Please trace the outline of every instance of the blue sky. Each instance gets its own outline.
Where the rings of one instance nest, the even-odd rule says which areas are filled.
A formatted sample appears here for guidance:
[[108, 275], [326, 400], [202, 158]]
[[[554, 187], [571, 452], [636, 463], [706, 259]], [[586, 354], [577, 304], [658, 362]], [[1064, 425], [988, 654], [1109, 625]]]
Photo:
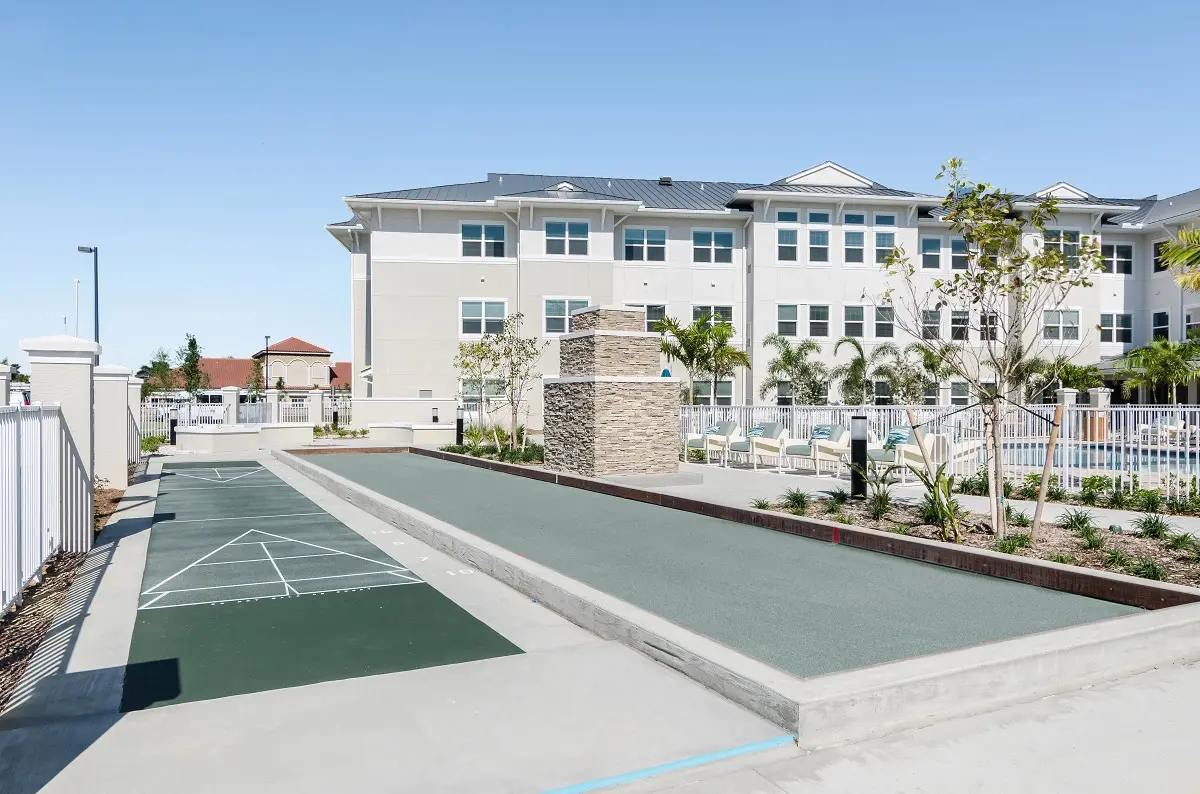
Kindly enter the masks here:
[[1166, 195], [1200, 187], [1198, 65], [1193, 47], [1200, 17], [1197, 3], [1047, 3], [1030, 9], [1009, 4], [841, 3], [552, 4], [239, 2], [107, 2], [0, 3], [0, 355], [22, 360], [17, 340], [74, 329], [73, 278], [82, 280], [81, 335], [90, 335], [91, 262], [75, 246], [96, 244], [101, 250], [101, 335], [105, 363], [141, 365], [159, 345], [172, 349], [193, 332], [209, 355], [249, 355], [266, 335], [299, 336], [346, 357], [349, 351], [349, 259], [322, 226], [348, 216], [341, 195], [479, 179], [490, 171], [770, 181], [829, 158], [892, 187], [934, 191], [937, 165], [951, 155], [965, 157], [971, 174], [1014, 190], [1031, 190], [1062, 179], [1104, 196]]

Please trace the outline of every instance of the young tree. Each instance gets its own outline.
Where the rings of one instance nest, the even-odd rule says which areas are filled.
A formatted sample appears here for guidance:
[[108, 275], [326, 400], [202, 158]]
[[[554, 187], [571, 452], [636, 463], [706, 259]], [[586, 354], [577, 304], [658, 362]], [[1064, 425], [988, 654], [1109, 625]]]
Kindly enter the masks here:
[[923, 279], [902, 248], [893, 249], [886, 262], [893, 285], [876, 298], [879, 303], [895, 305], [897, 326], [910, 335], [929, 344], [936, 340], [943, 310], [965, 312], [972, 343], [943, 346], [944, 364], [954, 377], [967, 383], [979, 397], [984, 418], [991, 524], [998, 538], [1006, 535], [1006, 523], [1001, 501], [1001, 427], [1014, 406], [1009, 398], [1022, 365], [1050, 347], [1042, 328], [1044, 310], [1058, 308], [1072, 289], [1091, 286], [1090, 275], [1097, 270], [1100, 257], [1094, 239], [1062, 240], [1042, 245], [1047, 224], [1057, 216], [1057, 202], [1049, 197], [1038, 200], [1032, 207], [1018, 207], [1015, 195], [967, 178], [961, 160], [954, 158], [943, 165], [936, 178], [947, 180], [949, 189], [941, 204], [950, 231], [968, 244], [967, 268], [948, 278]]
[[835, 367], [829, 373], [832, 380], [837, 383], [844, 403], [862, 405], [873, 402], [874, 394], [874, 382], [878, 374], [878, 366], [885, 360], [893, 355], [892, 351], [882, 346], [878, 347], [868, 355], [857, 337], [843, 336], [834, 346], [834, 356], [845, 345], [852, 347], [852, 359]]
[[739, 368], [751, 368], [751, 362], [747, 353], [728, 344], [736, 332], [729, 322], [720, 322], [708, 329], [705, 359], [702, 367], [705, 373], [711, 380], [711, 388], [710, 397], [712, 405], [716, 405], [717, 385], [720, 380], [732, 377]]
[[264, 388], [264, 375], [261, 360], [254, 360], [246, 383], [246, 390], [249, 399], [255, 400], [259, 399]]
[[207, 374], [201, 369], [200, 364], [202, 349], [195, 336], [190, 333], [186, 335], [186, 342], [178, 349], [177, 356], [179, 363], [179, 373], [183, 388], [194, 400], [200, 391], [208, 387], [209, 379]]
[[657, 321], [654, 329], [662, 335], [661, 349], [670, 361], [677, 361], [684, 367], [688, 377], [687, 394], [689, 404], [694, 404], [695, 400], [694, 384], [696, 379], [704, 375], [708, 356], [709, 338], [714, 316], [710, 313], [696, 319], [689, 325], [683, 325], [675, 318], [665, 317]]
[[282, 391], [286, 389], [286, 385], [285, 380], [283, 376], [279, 376], [276, 380], [274, 385], [274, 389], [278, 391]]
[[926, 388], [937, 381], [931, 381], [924, 363], [924, 347], [918, 343], [910, 344], [902, 350], [893, 343], [883, 343], [875, 350], [880, 360], [875, 369], [876, 376], [887, 382], [891, 390], [893, 402], [900, 405], [915, 405], [923, 402]]
[[471, 394], [477, 395], [479, 408], [478, 425], [482, 427], [484, 423], [485, 389], [487, 381], [499, 366], [496, 350], [484, 340], [459, 343], [457, 354], [452, 362], [459, 372], [464, 394], [469, 390]]
[[497, 363], [496, 372], [503, 385], [504, 401], [511, 409], [511, 424], [509, 436], [510, 448], [516, 449], [518, 441], [519, 412], [529, 390], [540, 376], [536, 366], [544, 351], [549, 345], [549, 341], [521, 337], [523, 314], [518, 312], [505, 317], [502, 329], [499, 333], [485, 335], [482, 340], [491, 350]]
[[178, 388], [177, 380], [169, 353], [163, 348], [159, 348], [153, 355], [150, 363], [139, 369], [138, 376], [143, 379], [140, 396], [144, 399], [153, 394]]
[[1200, 346], [1193, 342], [1176, 343], [1165, 339], [1156, 339], [1148, 344], [1131, 351], [1125, 358], [1123, 364], [1124, 371], [1128, 373], [1123, 385], [1127, 397], [1144, 385], [1153, 393], [1159, 385], [1168, 385], [1168, 402], [1173, 405], [1176, 401], [1176, 390], [1178, 386], [1188, 383], [1200, 376]]
[[824, 364], [810, 358], [820, 353], [820, 344], [811, 339], [802, 340], [793, 345], [789, 338], [772, 332], [763, 339], [764, 345], [775, 348], [776, 354], [767, 367], [766, 377], [760, 387], [759, 394], [762, 399], [783, 384], [789, 384], [793, 403], [799, 405], [813, 405], [827, 393], [828, 371]]

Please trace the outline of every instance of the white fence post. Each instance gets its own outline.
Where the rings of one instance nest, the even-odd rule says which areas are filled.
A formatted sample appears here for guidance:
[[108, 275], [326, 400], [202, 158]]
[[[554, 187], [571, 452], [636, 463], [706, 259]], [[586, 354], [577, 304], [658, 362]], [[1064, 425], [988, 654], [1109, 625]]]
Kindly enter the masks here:
[[128, 385], [130, 369], [118, 366], [107, 365], [94, 368], [95, 450], [95, 479], [104, 481], [112, 488], [124, 489], [128, 484], [129, 441], [128, 404]]
[[314, 425], [324, 424], [324, 391], [319, 389], [313, 389], [308, 392], [308, 425]]
[[263, 420], [269, 424], [277, 424], [281, 422], [280, 413], [280, 391], [275, 389], [267, 389], [265, 392], [268, 416]]

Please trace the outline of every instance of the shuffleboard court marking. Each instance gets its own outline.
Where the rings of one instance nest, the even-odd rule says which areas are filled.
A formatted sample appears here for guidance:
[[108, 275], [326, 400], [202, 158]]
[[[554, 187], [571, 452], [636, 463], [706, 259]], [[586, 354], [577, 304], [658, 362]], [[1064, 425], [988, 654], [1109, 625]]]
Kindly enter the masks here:
[[192, 474], [186, 474], [181, 471], [171, 471], [168, 473], [172, 476], [182, 477], [210, 482], [217, 482], [228, 483], [251, 475], [266, 470], [262, 467], [249, 470], [242, 474], [226, 479], [221, 477], [220, 471], [214, 467], [213, 471], [217, 477], [216, 481], [210, 478]]
[[[237, 560], [201, 563], [195, 565], [198, 567], [220, 565], [237, 564], [247, 562], [263, 562], [268, 561], [266, 557], [247, 560]], [[315, 557], [337, 556], [337, 553], [322, 553], [320, 554], [297, 555], [273, 557], [274, 560], [280, 560], [299, 559]], [[230, 545], [262, 545], [260, 544], [235, 543]]]
[[211, 487], [205, 486], [200, 486], [178, 487], [160, 490], [160, 493], [170, 493], [200, 491], [227, 490], [245, 488], [267, 488], [292, 487], [284, 482], [280, 484], [240, 485], [233, 486], [229, 485], [224, 486], [220, 485]]
[[299, 591], [295, 590], [288, 582], [280, 570], [277, 563], [271, 556], [270, 552], [265, 543], [260, 546], [274, 569], [285, 589], [285, 594], [292, 592], [299, 596]]
[[191, 523], [225, 521], [254, 520], [299, 517], [306, 516], [329, 515], [324, 512], [309, 512], [305, 513], [285, 514], [279, 514], [259, 516], [247, 516], [195, 519], [174, 519], [163, 521], [155, 521], [154, 526], [169, 524]]

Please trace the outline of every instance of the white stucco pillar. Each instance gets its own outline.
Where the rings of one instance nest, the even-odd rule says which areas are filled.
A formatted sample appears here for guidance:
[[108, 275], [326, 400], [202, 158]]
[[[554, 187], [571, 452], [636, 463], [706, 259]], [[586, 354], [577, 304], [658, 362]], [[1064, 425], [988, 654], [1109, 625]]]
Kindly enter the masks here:
[[102, 365], [93, 370], [94, 388], [95, 426], [94, 443], [95, 477], [106, 482], [108, 487], [124, 489], [128, 484], [129, 429], [128, 424], [128, 384], [130, 373], [128, 368], [111, 365]]
[[94, 424], [93, 401], [94, 391], [93, 370], [102, 346], [92, 341], [63, 335], [21, 340], [18, 346], [28, 354], [30, 363], [31, 401], [47, 406], [58, 405], [66, 428], [69, 432], [89, 479], [94, 481]]
[[0, 407], [5, 407], [9, 405], [10, 401], [9, 397], [10, 393], [11, 375], [11, 368], [0, 365]]
[[236, 424], [238, 416], [239, 387], [235, 386], [227, 386], [221, 388], [221, 393], [224, 416], [224, 424], [231, 425]]
[[324, 417], [323, 406], [324, 394], [323, 390], [317, 389], [313, 389], [308, 392], [308, 413], [309, 419], [308, 424], [313, 425], [324, 424]]
[[280, 391], [275, 389], [268, 389], [264, 391], [268, 408], [267, 409], [268, 415], [265, 419], [266, 423], [275, 424], [280, 423], [280, 411], [279, 407], [280, 399]]
[[1077, 401], [1078, 390], [1071, 388], [1061, 388], [1056, 391], [1057, 403], [1066, 406], [1074, 406]]
[[943, 406], [951, 404], [952, 390], [951, 384], [948, 382], [939, 383], [938, 390], [938, 404]]
[[1111, 403], [1111, 398], [1112, 390], [1105, 387], [1095, 387], [1088, 389], [1089, 403], [1090, 407], [1099, 409], [1109, 407]]

